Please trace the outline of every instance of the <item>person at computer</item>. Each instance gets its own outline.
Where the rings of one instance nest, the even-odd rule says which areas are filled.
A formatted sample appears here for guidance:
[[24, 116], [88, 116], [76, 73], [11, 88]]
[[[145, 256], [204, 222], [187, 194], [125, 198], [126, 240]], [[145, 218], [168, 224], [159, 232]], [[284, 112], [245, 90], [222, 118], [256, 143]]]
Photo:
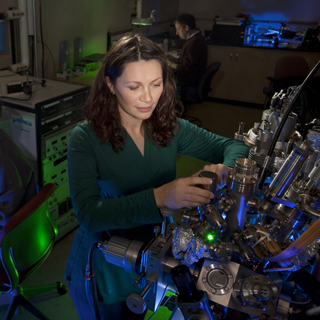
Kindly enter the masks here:
[[169, 54], [166, 55], [169, 67], [173, 70], [177, 85], [182, 84], [196, 85], [199, 81], [207, 66], [207, 44], [204, 37], [196, 26], [195, 16], [188, 14], [180, 14], [175, 21], [176, 34], [182, 39], [186, 40], [182, 48], [179, 58], [177, 58]]

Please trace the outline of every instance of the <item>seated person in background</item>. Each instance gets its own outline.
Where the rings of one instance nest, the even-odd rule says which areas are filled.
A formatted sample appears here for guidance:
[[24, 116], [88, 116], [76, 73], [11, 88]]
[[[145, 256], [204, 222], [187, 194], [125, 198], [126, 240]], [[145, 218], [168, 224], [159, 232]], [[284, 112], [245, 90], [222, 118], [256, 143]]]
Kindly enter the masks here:
[[[95, 319], [87, 298], [85, 284], [85, 272], [89, 250], [94, 243], [109, 239], [115, 235], [131, 240], [138, 240], [148, 244], [154, 237], [154, 225], [161, 225], [163, 219], [161, 208], [166, 207], [174, 210], [186, 207], [195, 207], [209, 202], [213, 195], [210, 191], [195, 187], [199, 184], [211, 184], [213, 180], [196, 176], [176, 179], [176, 162], [177, 154], [192, 156], [213, 163], [203, 168], [217, 173], [220, 183], [225, 183], [230, 166], [234, 166], [236, 159], [247, 157], [249, 148], [241, 142], [219, 136], [200, 128], [185, 120], [178, 118], [179, 113], [175, 94], [176, 86], [168, 67], [165, 54], [156, 43], [140, 35], [122, 38], [109, 50], [96, 77], [86, 104], [86, 122], [77, 125], [72, 131], [68, 146], [68, 163], [70, 195], [79, 225], [67, 263], [65, 275], [69, 285], [69, 292], [81, 319]], [[128, 309], [125, 301], [131, 293], [140, 293], [141, 289], [134, 285], [133, 280], [138, 276], [127, 272], [122, 268], [106, 262], [104, 255], [99, 251], [94, 256], [95, 274], [101, 319], [144, 319], [145, 314], [135, 314]]]
[[169, 54], [167, 56], [168, 65], [174, 70], [174, 74], [177, 84], [182, 83], [192, 85], [196, 85], [207, 67], [207, 44], [205, 39], [196, 27], [195, 17], [189, 14], [180, 14], [175, 22], [176, 34], [182, 39], [187, 39], [182, 48], [180, 57], [176, 58]]
[[16, 212], [32, 198], [37, 192], [36, 179], [35, 174], [22, 152], [8, 135], [4, 131], [0, 129], [0, 230], [10, 218]]

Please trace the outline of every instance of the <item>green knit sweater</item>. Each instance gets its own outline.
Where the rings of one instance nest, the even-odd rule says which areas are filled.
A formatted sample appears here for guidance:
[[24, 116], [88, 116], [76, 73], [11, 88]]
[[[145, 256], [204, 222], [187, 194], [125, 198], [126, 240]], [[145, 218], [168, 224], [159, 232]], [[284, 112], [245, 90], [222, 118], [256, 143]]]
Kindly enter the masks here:
[[[180, 129], [171, 141], [169, 146], [160, 148], [155, 146], [145, 138], [144, 157], [128, 135], [124, 148], [117, 153], [113, 151], [110, 143], [101, 143], [93, 131], [89, 129], [87, 123], [81, 124], [74, 128], [69, 141], [68, 150], [68, 162], [70, 193], [73, 205], [79, 225], [67, 263], [65, 274], [66, 279], [71, 281], [76, 289], [85, 292], [85, 284], [84, 273], [89, 250], [94, 243], [107, 239], [114, 235], [142, 241], [148, 243], [153, 236], [153, 227], [163, 222], [154, 197], [153, 189], [158, 187], [175, 179], [176, 175], [176, 159], [178, 154], [190, 156], [214, 163], [222, 163], [227, 166], [234, 166], [236, 159], [247, 157], [249, 148], [241, 142], [215, 135], [184, 120], [180, 119]], [[124, 300], [132, 293], [140, 293], [141, 290], [132, 284], [132, 280], [137, 278], [137, 274], [129, 274], [121, 268], [106, 262], [100, 250], [96, 250], [94, 259], [96, 279], [99, 292], [105, 305]]]

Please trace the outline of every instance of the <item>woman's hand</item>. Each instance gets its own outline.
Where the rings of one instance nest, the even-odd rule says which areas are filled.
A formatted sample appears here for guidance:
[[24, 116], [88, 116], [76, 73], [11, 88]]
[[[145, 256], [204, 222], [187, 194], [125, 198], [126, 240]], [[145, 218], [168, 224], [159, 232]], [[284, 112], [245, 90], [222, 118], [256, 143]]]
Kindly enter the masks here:
[[211, 171], [217, 174], [218, 175], [218, 179], [217, 188], [221, 188], [222, 187], [227, 183], [227, 179], [229, 171], [231, 171], [232, 168], [226, 166], [222, 164], [209, 164], [211, 165], [206, 165], [200, 170], [191, 176], [194, 177], [199, 176], [200, 172], [205, 171]]
[[187, 178], [181, 178], [177, 179], [158, 188], [154, 188], [154, 192], [156, 203], [159, 208], [165, 206], [172, 209], [178, 209], [186, 207], [193, 207], [200, 206], [206, 203], [209, 203], [214, 196], [212, 192], [198, 187], [195, 185], [208, 185], [212, 184], [212, 180], [208, 178], [198, 177], [189, 177]]

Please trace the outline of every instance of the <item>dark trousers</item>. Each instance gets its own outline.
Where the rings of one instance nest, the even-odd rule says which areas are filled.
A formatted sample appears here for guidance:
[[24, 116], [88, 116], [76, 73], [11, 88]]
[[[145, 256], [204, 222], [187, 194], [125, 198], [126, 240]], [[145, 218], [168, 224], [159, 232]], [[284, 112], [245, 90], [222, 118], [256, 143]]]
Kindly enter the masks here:
[[[110, 305], [106, 305], [99, 301], [99, 307], [101, 320], [144, 320], [146, 311], [142, 314], [136, 314], [130, 311], [130, 310], [127, 306], [125, 301], [111, 304]], [[86, 294], [75, 289], [71, 282], [69, 280], [68, 284], [69, 288], [69, 293], [73, 301], [79, 317], [79, 320], [94, 320], [95, 318], [87, 298]]]

